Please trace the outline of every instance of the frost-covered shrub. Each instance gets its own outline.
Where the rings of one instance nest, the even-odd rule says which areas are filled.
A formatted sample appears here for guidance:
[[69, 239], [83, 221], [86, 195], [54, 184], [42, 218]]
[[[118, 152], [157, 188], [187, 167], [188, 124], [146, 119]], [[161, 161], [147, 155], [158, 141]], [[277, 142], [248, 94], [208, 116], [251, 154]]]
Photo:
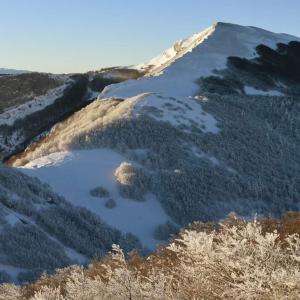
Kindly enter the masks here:
[[[119, 247], [114, 245], [111, 254], [101, 261], [95, 261], [86, 269], [76, 266], [60, 270], [53, 276], [44, 276], [34, 284], [24, 286], [20, 289], [11, 285], [0, 286], [0, 299], [13, 299], [11, 295], [21, 295], [29, 299], [62, 299], [66, 300], [77, 299], [171, 299], [179, 300], [200, 299], [298, 299], [300, 294], [300, 237], [292, 230], [281, 236], [268, 225], [265, 220], [259, 221], [255, 220], [250, 222], [238, 219], [233, 215], [221, 224], [194, 224], [188, 229], [181, 232], [179, 236], [168, 245], [145, 258], [133, 254], [127, 258]], [[273, 221], [288, 224], [287, 219], [280, 221]]]
[[150, 190], [151, 183], [149, 175], [144, 172], [141, 168], [136, 167], [129, 163], [123, 162], [115, 171], [116, 180], [119, 185], [120, 192], [122, 196], [128, 198], [133, 199], [139, 201], [143, 201], [145, 193]]
[[101, 198], [110, 196], [109, 195], [109, 191], [107, 190], [103, 187], [99, 186], [100, 187], [97, 187], [91, 190], [90, 193], [91, 196]]
[[3, 300], [21, 300], [21, 291], [20, 287], [13, 284], [0, 284], [0, 299]]
[[111, 209], [115, 207], [116, 207], [116, 203], [114, 199], [111, 198], [109, 199], [105, 202], [105, 207]]
[[299, 253], [295, 255], [300, 244], [298, 236], [290, 236], [286, 238], [286, 242], [290, 245], [289, 249], [283, 249], [281, 244], [277, 242], [278, 234], [274, 232], [262, 235], [262, 227], [254, 222], [240, 227], [224, 225], [220, 233], [213, 232], [209, 234], [201, 232], [189, 231], [185, 232], [182, 238], [172, 244], [168, 248], [173, 252], [175, 252], [181, 263], [181, 274], [186, 274], [181, 284], [183, 287], [189, 284], [190, 292], [194, 289], [200, 294], [207, 294], [214, 293], [221, 298], [226, 299], [231, 299], [237, 297], [244, 299], [258, 298], [263, 299], [285, 299], [287, 295], [292, 298], [299, 294], [299, 273], [297, 270], [299, 267], [298, 257]]
[[166, 222], [166, 223], [159, 225], [156, 227], [153, 233], [154, 238], [157, 240], [165, 241], [169, 239], [172, 235], [174, 235], [178, 233], [178, 229], [174, 224], [169, 221]]

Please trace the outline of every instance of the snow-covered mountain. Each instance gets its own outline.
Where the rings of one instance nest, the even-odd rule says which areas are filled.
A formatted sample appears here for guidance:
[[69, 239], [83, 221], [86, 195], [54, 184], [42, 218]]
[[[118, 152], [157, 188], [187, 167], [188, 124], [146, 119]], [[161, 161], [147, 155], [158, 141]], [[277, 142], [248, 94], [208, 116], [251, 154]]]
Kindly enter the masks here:
[[149, 69], [149, 75], [155, 75], [143, 79], [142, 82], [130, 81], [118, 86], [114, 86], [112, 92], [108, 92], [106, 96], [114, 95], [125, 96], [125, 97], [134, 96], [138, 93], [145, 92], [156, 92], [179, 96], [192, 96], [198, 92], [199, 87], [196, 82], [199, 78], [214, 75], [215, 71], [219, 71], [227, 67], [228, 57], [234, 56], [249, 59], [257, 57], [257, 46], [263, 44], [275, 50], [278, 43], [287, 43], [291, 41], [300, 41], [299, 37], [291, 36], [287, 34], [278, 34], [254, 27], [248, 27], [225, 23], [217, 23], [203, 31], [194, 35], [190, 38], [179, 42], [156, 58], [145, 64], [139, 65], [138, 68]]
[[215, 26], [212, 26], [201, 32], [197, 34], [195, 34], [191, 37], [186, 39], [177, 41], [174, 45], [156, 57], [150, 60], [149, 62], [137, 65], [136, 68], [144, 71], [150, 74], [155, 74], [170, 64], [190, 51], [205, 40], [213, 31]]
[[257, 213], [278, 215], [287, 210], [300, 210], [300, 119], [299, 92], [300, 76], [300, 39], [286, 34], [276, 34], [262, 29], [223, 23], [217, 23], [204, 31], [176, 44], [157, 58], [136, 67], [147, 74], [143, 77], [107, 86], [99, 95], [98, 99], [58, 124], [44, 137], [10, 160], [11, 164], [27, 175], [34, 176], [47, 183], [73, 207], [82, 207], [101, 218], [110, 228], [115, 228], [124, 234], [133, 233], [147, 249], [153, 249], [180, 227], [194, 220], [216, 220], [224, 218], [229, 212], [234, 211], [241, 215], [252, 216]]

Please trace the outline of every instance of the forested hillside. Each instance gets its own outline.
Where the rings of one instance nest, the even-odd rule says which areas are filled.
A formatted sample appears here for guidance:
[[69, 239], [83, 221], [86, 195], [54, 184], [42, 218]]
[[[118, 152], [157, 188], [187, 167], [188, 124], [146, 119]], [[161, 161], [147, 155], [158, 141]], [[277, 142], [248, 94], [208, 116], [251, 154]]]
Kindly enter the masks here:
[[126, 250], [142, 248], [139, 242], [132, 234], [123, 234], [117, 230], [110, 227], [97, 216], [86, 209], [75, 207], [53, 192], [47, 184], [41, 183], [38, 179], [29, 177], [8, 167], [0, 166], [0, 282], [10, 281], [19, 282], [34, 280], [45, 271], [52, 273], [55, 268], [66, 266], [76, 263], [85, 263], [98, 256], [103, 256], [111, 247], [113, 242], [124, 246]]

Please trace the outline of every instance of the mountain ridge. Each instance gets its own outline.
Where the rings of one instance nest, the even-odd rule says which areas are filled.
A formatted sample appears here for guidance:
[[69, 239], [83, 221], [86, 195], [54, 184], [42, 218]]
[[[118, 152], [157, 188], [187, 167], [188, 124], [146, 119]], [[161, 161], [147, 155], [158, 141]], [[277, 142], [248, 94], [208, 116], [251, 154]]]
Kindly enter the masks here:
[[[134, 241], [146, 248], [153, 250], [181, 227], [193, 221], [218, 221], [232, 211], [249, 218], [257, 214], [278, 216], [288, 210], [300, 210], [300, 155], [298, 150], [300, 146], [299, 56], [300, 46], [299, 39], [254, 28], [229, 24], [221, 25], [192, 49], [170, 63], [157, 74], [106, 86], [97, 99], [58, 124], [45, 136], [10, 161], [11, 165], [23, 173], [48, 183], [56, 193], [62, 195], [70, 206], [83, 209], [101, 219], [110, 228], [116, 228], [124, 237], [128, 232], [135, 235]], [[196, 38], [183, 45], [192, 46]]]
[[[291, 100], [283, 94], [276, 93], [270, 89], [257, 91], [257, 95], [248, 95], [252, 90], [247, 87], [243, 93], [238, 90], [232, 99], [225, 95], [202, 93], [203, 87], [197, 80], [215, 74], [215, 69], [222, 70], [226, 67], [228, 56], [241, 54], [243, 59], [253, 59], [257, 56], [256, 47], [263, 41], [275, 47], [279, 43], [290, 42], [290, 37], [275, 34], [261, 30], [240, 26], [227, 24], [221, 26], [208, 38], [164, 69], [158, 76], [148, 76], [108, 86], [99, 96], [97, 100], [62, 123], [43, 141], [31, 150], [30, 148], [12, 163], [16, 166], [22, 166], [27, 174], [36, 174], [55, 185], [56, 179], [60, 172], [66, 172], [67, 162], [59, 164], [52, 160], [54, 153], [70, 152], [71, 162], [75, 166], [80, 158], [82, 163], [87, 162], [88, 153], [74, 154], [76, 150], [110, 149], [112, 158], [115, 152], [121, 154], [125, 162], [131, 163], [134, 175], [141, 168], [150, 177], [146, 181], [152, 184], [130, 182], [125, 185], [115, 177], [111, 178], [113, 185], [111, 192], [117, 205], [106, 220], [110, 225], [114, 224], [114, 212], [120, 213], [123, 204], [131, 202], [116, 192], [116, 188], [132, 190], [136, 184], [146, 185], [145, 189], [155, 195], [174, 222], [182, 224], [198, 218], [217, 218], [230, 208], [251, 215], [255, 210], [263, 212], [275, 210], [275, 204], [265, 207], [265, 199], [260, 199], [255, 193], [255, 185], [264, 190], [253, 176], [252, 166], [245, 160], [246, 155], [253, 156], [252, 160], [259, 160], [255, 151], [250, 152], [252, 140], [259, 139], [266, 153], [272, 151], [264, 138], [265, 130], [272, 138], [273, 143], [276, 139], [275, 131], [279, 130], [290, 135], [286, 128], [268, 129], [267, 125], [273, 127], [273, 118], [276, 118], [278, 100], [288, 106]], [[266, 108], [259, 102], [260, 97], [266, 97], [272, 117], [267, 123], [260, 117], [255, 116], [250, 108], [253, 103], [257, 103], [257, 109], [265, 112]], [[82, 187], [78, 197], [66, 189], [59, 188], [66, 198], [74, 198], [75, 203], [89, 207], [89, 202], [80, 201], [88, 192], [88, 187]], [[194, 182], [195, 178], [202, 180], [201, 187], [207, 190], [206, 198], [212, 201], [205, 200], [196, 184], [191, 188], [187, 182]], [[240, 133], [249, 131], [240, 124], [244, 123], [251, 128], [252, 138], [248, 142]], [[236, 153], [244, 151], [244, 146], [248, 149], [242, 157], [233, 159], [231, 152]], [[244, 121], [236, 105], [241, 105], [249, 120]], [[235, 116], [235, 124], [237, 128], [233, 130], [229, 107]], [[264, 173], [255, 166], [255, 170], [266, 180], [269, 169]], [[249, 203], [243, 207], [240, 203], [242, 197], [249, 198]], [[48, 176], [47, 171], [48, 161], [55, 175]], [[97, 168], [90, 172], [97, 177], [97, 169], [103, 168], [100, 160]], [[224, 192], [219, 195], [223, 202], [215, 196], [217, 187]], [[230, 141], [227, 149], [221, 149], [220, 140], [225, 144]], [[238, 142], [233, 143], [230, 132], [238, 137]], [[228, 191], [221, 178], [228, 185], [237, 191]], [[150, 174], [159, 174], [160, 184]], [[255, 182], [254, 186], [248, 184], [245, 178], [249, 178]], [[296, 105], [292, 113], [294, 119], [298, 110]], [[190, 178], [189, 169], [194, 170], [194, 178]], [[266, 183], [271, 189], [275, 189], [273, 183]], [[97, 180], [106, 182], [106, 175]], [[294, 146], [290, 145], [290, 151], [295, 152]], [[291, 198], [286, 202], [293, 207]], [[104, 213], [99, 205], [98, 214]], [[248, 192], [239, 191], [242, 186]], [[171, 148], [176, 149], [175, 153], [171, 154]], [[246, 163], [245, 170], [239, 168]], [[183, 191], [190, 195], [188, 200]], [[198, 197], [202, 199], [201, 203], [197, 202]], [[181, 210], [174, 207], [182, 205]], [[180, 211], [185, 212], [180, 217]], [[250, 77], [257, 76], [251, 73]], [[290, 120], [286, 124], [290, 126]]]
[[21, 70], [6, 68], [0, 68], [0, 75], [14, 75], [27, 73], [31, 73], [31, 71], [25, 70]]
[[[214, 34], [218, 30], [222, 30], [222, 28], [233, 28], [242, 30], [249, 29], [253, 29], [256, 31], [264, 32], [269, 35], [276, 35], [285, 36], [287, 39], [300, 40], [300, 38], [295, 36], [290, 35], [285, 33], [274, 33], [268, 30], [262, 29], [258, 27], [252, 26], [244, 26], [236, 24], [223, 22], [216, 22], [211, 26], [195, 34], [188, 38], [177, 41], [172, 47], [166, 50], [148, 62], [143, 64], [137, 65], [137, 68], [145, 69], [149, 68], [147, 75], [151, 76], [152, 75], [157, 75], [164, 67], [168, 67], [175, 60], [180, 57], [191, 51], [202, 43], [207, 38]], [[178, 44], [184, 44], [186, 41], [188, 44], [186, 48], [182, 55], [177, 56], [178, 52], [174, 50]], [[164, 61], [163, 57], [165, 53], [172, 52], [173, 49], [173, 56], [170, 53], [171, 59]], [[160, 65], [155, 65], [155, 61], [159, 64], [162, 60], [164, 62]], [[150, 65], [154, 62], [154, 66]]]

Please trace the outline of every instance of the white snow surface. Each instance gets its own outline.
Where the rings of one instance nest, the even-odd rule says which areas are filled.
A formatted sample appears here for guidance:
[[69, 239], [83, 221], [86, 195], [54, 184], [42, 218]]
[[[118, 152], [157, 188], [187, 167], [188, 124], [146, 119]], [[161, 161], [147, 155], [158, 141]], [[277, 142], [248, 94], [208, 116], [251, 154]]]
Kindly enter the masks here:
[[146, 70], [153, 74], [157, 74], [157, 69], [164, 67], [168, 64], [177, 59], [181, 57], [188, 52], [192, 51], [192, 49], [205, 40], [214, 30], [214, 26], [212, 26], [199, 33], [195, 34], [189, 38], [177, 41], [173, 46], [162, 53], [148, 62], [143, 64], [138, 65], [135, 67], [139, 70]]
[[245, 86], [244, 89], [245, 93], [248, 95], [254, 95], [271, 96], [284, 96], [284, 94], [278, 91], [274, 90], [264, 91], [256, 89], [253, 87], [249, 86]]
[[[218, 23], [188, 39], [178, 42], [172, 47], [148, 63], [137, 66], [138, 69], [148, 69], [148, 75], [138, 80], [129, 80], [121, 83], [108, 86], [97, 98], [101, 100], [113, 97], [122, 98], [126, 101], [132, 101], [136, 96], [138, 99], [135, 104], [135, 114], [137, 115], [143, 107], [147, 106], [149, 114], [159, 120], [166, 121], [175, 126], [195, 124], [205, 132], [218, 133], [217, 122], [213, 116], [204, 112], [200, 105], [196, 105], [193, 101], [198, 100], [198, 104], [202, 101], [210, 101], [201, 97], [201, 91], [197, 79], [215, 74], [216, 70], [225, 69], [228, 56], [236, 56], [249, 59], [256, 56], [256, 48], [260, 43], [275, 49], [278, 43], [287, 43], [291, 41], [300, 39], [286, 34], [278, 34], [254, 27], [248, 27], [224, 23]], [[262, 91], [246, 86], [246, 94], [280, 96], [280, 92], [272, 91]]]
[[[32, 161], [20, 169], [22, 171], [28, 175], [37, 177], [41, 180], [48, 183], [58, 193], [64, 196], [66, 200], [77, 206], [84, 207], [97, 214], [107, 223], [125, 233], [130, 232], [137, 236], [145, 247], [154, 250], [159, 244], [159, 242], [153, 238], [153, 232], [156, 226], [164, 223], [169, 219], [154, 195], [148, 194], [145, 202], [137, 202], [130, 199], [126, 199], [120, 196], [114, 176], [114, 171], [122, 162], [127, 161], [123, 156], [110, 149], [97, 149], [95, 150], [81, 150], [53, 153], [47, 156]], [[99, 186], [105, 187], [110, 193], [109, 198], [115, 199], [116, 207], [112, 209], [105, 208], [105, 203], [108, 198], [95, 198], [90, 195], [90, 190]]]
[[[110, 97], [114, 96], [121, 97], [131, 97], [143, 93], [154, 93], [177, 97], [182, 97], [193, 96], [199, 92], [199, 87], [195, 81], [202, 77], [206, 77], [212, 75], [214, 71], [224, 69], [226, 66], [228, 56], [237, 56], [245, 58], [253, 58], [256, 54], [256, 45], [263, 44], [275, 49], [278, 43], [287, 43], [293, 40], [300, 41], [300, 38], [284, 34], [277, 34], [259, 28], [243, 26], [225, 23], [216, 23], [216, 24], [186, 40], [175, 45], [158, 57], [148, 63], [137, 66], [140, 68], [145, 68], [150, 65], [155, 65], [151, 68], [150, 75], [156, 76], [144, 77], [139, 80], [131, 80], [121, 83], [113, 85], [103, 91], [98, 98]], [[180, 51], [174, 51], [180, 47]]]
[[218, 133], [219, 129], [217, 125], [217, 122], [214, 117], [203, 110], [201, 105], [201, 101], [189, 98], [182, 98], [164, 97], [153, 94], [142, 94], [127, 100], [136, 99], [131, 116], [132, 117], [138, 117], [140, 114], [145, 112], [156, 120], [167, 122], [176, 127], [182, 125], [186, 125], [189, 127], [193, 125], [196, 126], [204, 132]]

